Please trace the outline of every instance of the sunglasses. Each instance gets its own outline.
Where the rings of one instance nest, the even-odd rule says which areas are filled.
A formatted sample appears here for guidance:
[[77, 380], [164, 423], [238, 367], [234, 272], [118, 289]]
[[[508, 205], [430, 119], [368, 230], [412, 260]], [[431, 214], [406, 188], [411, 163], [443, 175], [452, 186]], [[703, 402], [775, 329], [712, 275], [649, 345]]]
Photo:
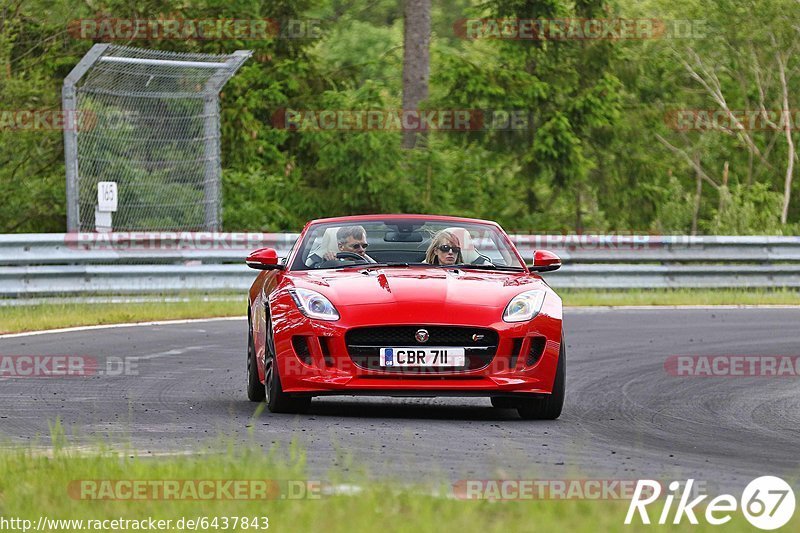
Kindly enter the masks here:
[[439, 250], [444, 253], [448, 253], [452, 251], [453, 253], [457, 254], [461, 252], [461, 250], [459, 247], [455, 247], [448, 245], [442, 245], [438, 247], [438, 251]]
[[355, 244], [349, 245], [347, 245], [353, 249], [359, 249], [366, 250], [369, 245], [367, 244], [369, 243], [353, 243]]

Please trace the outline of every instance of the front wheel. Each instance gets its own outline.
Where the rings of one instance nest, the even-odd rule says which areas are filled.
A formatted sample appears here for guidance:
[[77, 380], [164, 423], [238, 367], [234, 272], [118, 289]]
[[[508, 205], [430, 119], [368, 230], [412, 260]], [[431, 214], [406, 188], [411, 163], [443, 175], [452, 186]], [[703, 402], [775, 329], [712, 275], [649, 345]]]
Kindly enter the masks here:
[[561, 345], [555, 378], [552, 393], [544, 398], [534, 398], [522, 400], [518, 403], [517, 408], [519, 414], [522, 419], [529, 420], [554, 420], [559, 418], [563, 407], [565, 395], [565, 381], [566, 349], [563, 335], [562, 333]]
[[247, 358], [247, 395], [249, 400], [253, 402], [260, 402], [264, 401], [266, 395], [265, 386], [261, 383], [259, 379], [253, 339], [251, 322], [248, 319], [248, 335]]
[[265, 384], [267, 409], [273, 413], [303, 413], [309, 409], [311, 402], [311, 397], [294, 397], [288, 394], [283, 391], [276, 361], [274, 339], [270, 317], [267, 314], [266, 332], [267, 336], [265, 350]]

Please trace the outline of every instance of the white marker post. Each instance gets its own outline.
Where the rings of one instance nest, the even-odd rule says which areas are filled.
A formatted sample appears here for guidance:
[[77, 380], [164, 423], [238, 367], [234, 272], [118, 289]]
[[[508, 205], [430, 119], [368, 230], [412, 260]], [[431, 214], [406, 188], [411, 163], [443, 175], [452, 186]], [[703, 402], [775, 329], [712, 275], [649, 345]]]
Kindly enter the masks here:
[[118, 204], [117, 183], [115, 182], [103, 181], [105, 182], [98, 182], [97, 197], [97, 206], [95, 210], [95, 224], [97, 232], [110, 232], [112, 229], [112, 212], [116, 212]]

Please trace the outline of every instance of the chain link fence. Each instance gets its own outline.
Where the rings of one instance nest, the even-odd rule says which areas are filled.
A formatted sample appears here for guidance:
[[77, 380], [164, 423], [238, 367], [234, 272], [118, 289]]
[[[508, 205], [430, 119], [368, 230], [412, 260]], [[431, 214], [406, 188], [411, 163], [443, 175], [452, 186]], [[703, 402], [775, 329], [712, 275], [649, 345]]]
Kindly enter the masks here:
[[216, 231], [221, 229], [221, 186], [219, 91], [252, 53], [241, 50], [229, 55], [189, 54], [98, 44], [93, 47], [65, 79], [62, 94], [63, 109], [66, 116], [74, 117], [76, 127], [65, 127], [65, 153], [67, 188], [67, 225], [70, 232], [94, 231], [102, 225], [96, 215], [98, 204], [98, 182], [116, 182], [117, 207], [106, 230], [120, 231], [147, 230], [191, 231], [196, 230]]

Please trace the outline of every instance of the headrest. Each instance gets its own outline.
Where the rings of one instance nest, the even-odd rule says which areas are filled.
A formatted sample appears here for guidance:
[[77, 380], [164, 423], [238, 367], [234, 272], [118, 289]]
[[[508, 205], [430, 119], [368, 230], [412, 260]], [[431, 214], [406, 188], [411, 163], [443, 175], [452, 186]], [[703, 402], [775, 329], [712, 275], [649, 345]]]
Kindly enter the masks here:
[[340, 227], [332, 227], [326, 229], [321, 239], [316, 242], [312, 248], [306, 260], [306, 266], [313, 266], [313, 264], [321, 260], [326, 253], [331, 252], [335, 253], [339, 251], [336, 235]]

